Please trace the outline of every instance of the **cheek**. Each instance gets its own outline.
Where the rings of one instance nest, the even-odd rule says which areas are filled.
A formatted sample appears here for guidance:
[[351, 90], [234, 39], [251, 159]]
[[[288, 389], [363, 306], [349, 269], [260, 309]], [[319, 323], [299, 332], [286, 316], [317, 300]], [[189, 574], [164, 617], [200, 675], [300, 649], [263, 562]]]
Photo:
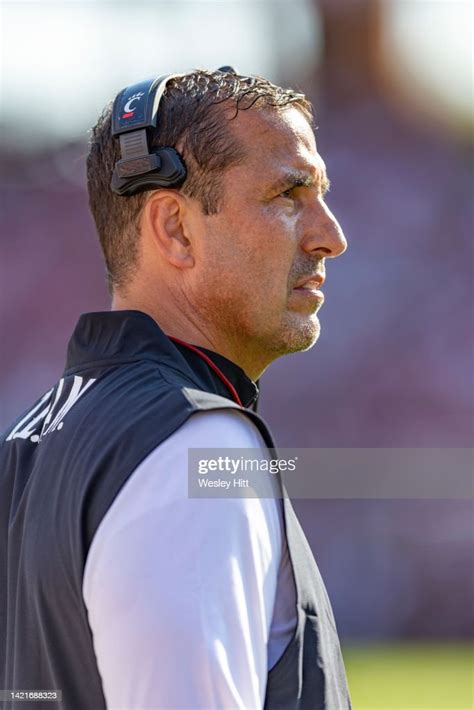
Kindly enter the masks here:
[[297, 215], [291, 210], [272, 203], [254, 211], [252, 219], [247, 222], [244, 238], [247, 251], [246, 255], [250, 263], [256, 261], [262, 265], [267, 274], [271, 271], [279, 272], [284, 271], [291, 266], [297, 247], [298, 224]]
[[244, 220], [237, 214], [227, 217], [225, 223], [218, 224], [204, 236], [200, 257], [200, 281], [208, 288], [212, 285], [214, 289], [219, 289], [221, 298], [227, 302], [233, 298], [241, 302], [250, 297], [262, 305], [262, 300], [268, 299], [269, 303], [287, 298], [288, 278], [296, 253], [296, 237], [297, 227], [295, 217], [280, 209], [267, 207], [263, 210], [247, 210]]

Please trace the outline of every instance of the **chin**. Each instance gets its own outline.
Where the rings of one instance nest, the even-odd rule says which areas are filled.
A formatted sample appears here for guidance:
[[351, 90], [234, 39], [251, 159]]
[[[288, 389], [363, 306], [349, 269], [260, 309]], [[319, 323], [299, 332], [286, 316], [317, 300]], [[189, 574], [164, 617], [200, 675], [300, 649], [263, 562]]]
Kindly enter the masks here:
[[307, 319], [303, 322], [300, 321], [296, 323], [287, 324], [280, 334], [278, 340], [281, 347], [279, 349], [281, 355], [305, 351], [313, 347], [319, 338], [320, 332], [320, 323], [318, 317], [314, 316], [310, 319]]

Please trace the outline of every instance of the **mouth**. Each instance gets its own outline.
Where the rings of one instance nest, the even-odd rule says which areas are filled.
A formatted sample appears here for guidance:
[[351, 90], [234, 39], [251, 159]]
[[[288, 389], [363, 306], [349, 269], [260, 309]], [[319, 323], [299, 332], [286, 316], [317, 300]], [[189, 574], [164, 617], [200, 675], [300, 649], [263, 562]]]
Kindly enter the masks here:
[[315, 274], [303, 278], [296, 284], [295, 289], [302, 289], [302, 288], [310, 290], [314, 289], [318, 289], [324, 284], [325, 280], [325, 275], [321, 274]]
[[325, 276], [320, 274], [316, 274], [300, 280], [297, 285], [293, 288], [293, 292], [302, 297], [311, 298], [320, 302], [320, 306], [324, 301], [324, 295], [320, 288], [325, 283]]

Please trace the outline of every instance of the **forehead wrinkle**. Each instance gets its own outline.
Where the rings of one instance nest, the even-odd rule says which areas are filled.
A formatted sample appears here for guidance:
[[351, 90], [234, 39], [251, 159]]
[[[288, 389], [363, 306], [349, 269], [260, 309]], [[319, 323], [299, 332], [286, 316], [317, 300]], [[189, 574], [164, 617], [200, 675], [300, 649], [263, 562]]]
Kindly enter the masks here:
[[258, 159], [272, 153], [277, 159], [282, 160], [286, 154], [290, 153], [296, 156], [304, 154], [315, 155], [316, 149], [314, 132], [307, 120], [297, 108], [288, 105], [282, 111], [272, 110], [263, 110], [252, 112], [241, 111], [231, 129], [241, 140], [250, 155], [261, 154]]

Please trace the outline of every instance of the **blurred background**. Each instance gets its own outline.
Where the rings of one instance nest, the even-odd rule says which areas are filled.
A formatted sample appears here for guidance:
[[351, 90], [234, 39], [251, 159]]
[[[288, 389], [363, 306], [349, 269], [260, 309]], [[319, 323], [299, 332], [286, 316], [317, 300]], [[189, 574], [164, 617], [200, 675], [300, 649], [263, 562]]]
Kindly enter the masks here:
[[[88, 208], [85, 181], [86, 133], [107, 101], [126, 85], [151, 75], [226, 64], [305, 91], [315, 104], [318, 145], [333, 185], [327, 200], [346, 231], [350, 250], [329, 268], [320, 342], [313, 350], [277, 361], [261, 379], [261, 410], [282, 447], [471, 447], [474, 421], [472, 368], [473, 358], [472, 254], [473, 214], [473, 3], [469, 0], [304, 0], [129, 2], [104, 1], [18, 2], [1, 3], [1, 106], [0, 125], [2, 230], [0, 276], [1, 299], [0, 422], [1, 429], [61, 376], [68, 339], [80, 312], [109, 308], [103, 263]], [[295, 501], [332, 599], [356, 708], [473, 708], [473, 501], [343, 501]]]

